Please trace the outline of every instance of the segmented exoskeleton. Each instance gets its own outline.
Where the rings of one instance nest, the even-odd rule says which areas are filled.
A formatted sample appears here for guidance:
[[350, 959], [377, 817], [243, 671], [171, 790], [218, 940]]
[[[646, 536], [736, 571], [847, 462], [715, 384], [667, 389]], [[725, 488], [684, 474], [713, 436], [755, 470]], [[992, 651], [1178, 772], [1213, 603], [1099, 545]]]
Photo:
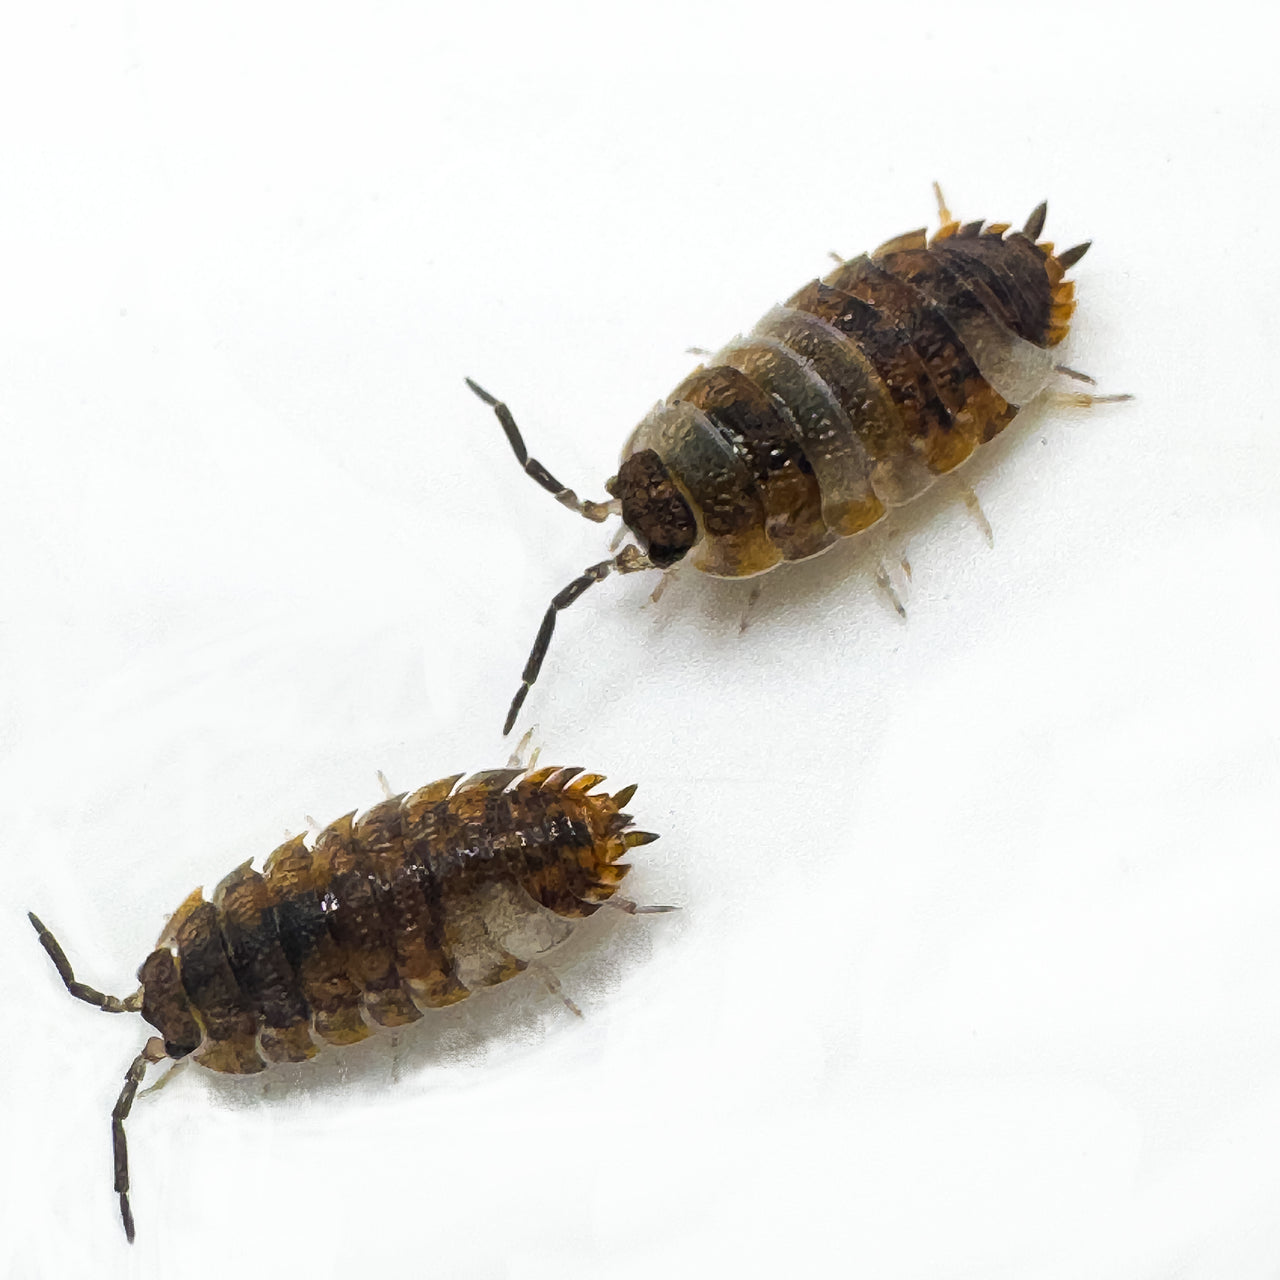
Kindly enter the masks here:
[[[937, 192], [942, 227], [930, 240], [923, 229], [901, 235], [812, 282], [700, 366], [646, 416], [625, 444], [619, 474], [606, 484], [612, 502], [582, 501], [529, 456], [508, 408], [468, 379], [471, 389], [493, 407], [523, 468], [568, 507], [597, 522], [617, 513], [637, 542], [587, 570], [554, 598], [543, 620], [504, 728], [509, 732], [544, 659], [558, 613], [611, 573], [668, 568], [686, 559], [706, 574], [742, 578], [815, 555], [877, 523], [889, 508], [908, 503], [998, 433], [1047, 386], [1055, 371], [1092, 381], [1056, 363], [1053, 350], [1067, 334], [1075, 288], [1063, 275], [1085, 254], [1088, 242], [1056, 254], [1053, 244], [1040, 241], [1047, 205], [1038, 205], [1021, 232], [1008, 233], [1009, 224], [958, 223]], [[1078, 404], [1128, 398], [1075, 394]]]
[[[160, 1032], [133, 1061], [112, 1116], [115, 1184], [127, 1237], [134, 1240], [123, 1124], [149, 1063], [189, 1057], [210, 1070], [235, 1074], [258, 1073], [270, 1062], [300, 1062], [316, 1054], [318, 1039], [343, 1046], [366, 1038], [373, 1023], [394, 1027], [420, 1019], [422, 1009], [450, 1005], [477, 990], [512, 978], [569, 935], [574, 924], [611, 900], [629, 912], [662, 911], [613, 897], [629, 866], [617, 861], [627, 850], [658, 838], [632, 829], [632, 818], [622, 810], [636, 790], [632, 785], [612, 796], [590, 792], [604, 777], [572, 767], [512, 768], [446, 778], [335, 821], [318, 834], [310, 849], [301, 835], [272, 852], [260, 874], [247, 861], [219, 883], [208, 902], [198, 889], [178, 908], [138, 972], [141, 988], [123, 1000], [78, 983], [60, 945], [34, 914], [31, 921], [70, 993], [108, 1012], [138, 1012]], [[558, 993], [555, 976], [543, 969], [542, 978]]]

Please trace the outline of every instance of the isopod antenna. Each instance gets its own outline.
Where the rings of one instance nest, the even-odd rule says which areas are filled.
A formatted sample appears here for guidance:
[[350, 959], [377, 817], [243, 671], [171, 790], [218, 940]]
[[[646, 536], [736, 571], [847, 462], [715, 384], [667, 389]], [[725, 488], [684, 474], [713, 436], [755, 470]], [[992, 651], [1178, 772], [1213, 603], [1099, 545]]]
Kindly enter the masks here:
[[[540, 672], [555, 628], [557, 614], [572, 604], [591, 587], [613, 572], [625, 573], [656, 567], [638, 547], [627, 545], [614, 557], [589, 567], [554, 597], [544, 616], [522, 675], [522, 682], [512, 701], [503, 728], [504, 737], [510, 733], [531, 687]], [[519, 429], [508, 407], [468, 377], [466, 383], [476, 396], [493, 408], [516, 457], [524, 471], [563, 505], [590, 520], [599, 523], [622, 511], [619, 499], [601, 502], [583, 499], [553, 476], [539, 460], [530, 457]]]
[[72, 996], [106, 1012], [114, 1013], [139, 1011], [142, 1006], [142, 991], [124, 999], [107, 995], [77, 980], [71, 965], [59, 943], [49, 930], [33, 912], [28, 912], [29, 921], [37, 933], [39, 941], [51, 960], [66, 988]]
[[477, 397], [493, 408], [518, 461], [525, 472], [566, 507], [594, 522], [601, 523], [611, 515], [620, 514], [620, 503], [616, 500], [600, 502], [579, 498], [576, 493], [556, 479], [541, 462], [529, 456], [520, 431], [507, 405], [486, 391], [470, 378], [465, 378], [467, 385]]
[[544, 616], [522, 674], [522, 682], [511, 703], [503, 728], [504, 737], [510, 733], [531, 687], [537, 678], [546, 655], [555, 628], [558, 612], [567, 608], [583, 595], [590, 587], [603, 580], [612, 572], [627, 573], [655, 567], [639, 548], [628, 544], [614, 557], [591, 566], [554, 596]]
[[[126, 1074], [123, 1088], [112, 1112], [112, 1132], [114, 1188], [118, 1195], [122, 1221], [128, 1242], [133, 1243], [135, 1236], [135, 1227], [129, 1200], [129, 1172], [124, 1124], [148, 1066], [166, 1057], [163, 1040], [153, 1036], [135, 1059]], [[78, 981], [63, 949], [49, 930], [35, 914], [29, 912], [28, 917], [44, 949], [49, 956], [68, 991], [72, 996], [106, 1012], [134, 1012], [142, 1009], [142, 991], [123, 999], [104, 994]]]

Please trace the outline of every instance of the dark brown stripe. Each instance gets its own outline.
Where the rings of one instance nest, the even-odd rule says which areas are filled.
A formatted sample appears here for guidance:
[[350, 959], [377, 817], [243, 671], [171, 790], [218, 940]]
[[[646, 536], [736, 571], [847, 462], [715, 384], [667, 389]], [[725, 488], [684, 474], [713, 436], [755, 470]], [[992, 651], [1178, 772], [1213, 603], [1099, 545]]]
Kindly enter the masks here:
[[[1014, 235], [1005, 240], [990, 236], [961, 241], [945, 240], [932, 249], [949, 260], [960, 259], [968, 272], [983, 279], [1008, 307], [1013, 318], [1010, 327], [1021, 337], [1042, 346], [1047, 332], [1051, 299], [1049, 283], [1040, 255], [1024, 238]], [[1018, 247], [1018, 241], [1040, 260], [1033, 271]]]
[[242, 1072], [261, 1070], [264, 1065], [256, 1050], [257, 1016], [240, 990], [229, 963], [218, 922], [218, 914], [213, 904], [202, 901], [193, 907], [176, 927], [176, 939], [180, 973], [184, 990], [204, 1025], [209, 1042], [199, 1056], [215, 1070]]
[[964, 409], [968, 396], [966, 384], [974, 379], [981, 381], [980, 373], [945, 315], [916, 289], [891, 275], [864, 256], [848, 262], [827, 278], [827, 283], [865, 301], [879, 311], [920, 356], [941, 399], [952, 412]]
[[843, 533], [856, 518], [855, 511], [865, 516], [876, 503], [868, 478], [871, 462], [834, 392], [809, 364], [778, 340], [758, 332], [727, 347], [719, 358], [741, 371], [786, 411], [785, 415], [811, 467], [820, 492], [819, 507], [793, 512], [790, 545], [784, 552], [790, 559], [817, 553]]
[[571, 918], [584, 917], [593, 913], [599, 904], [591, 901], [596, 881], [590, 870], [595, 864], [595, 838], [588, 824], [572, 813], [564, 798], [557, 792], [535, 792], [521, 798], [522, 828], [527, 833], [528, 845], [524, 852], [530, 879], [525, 885], [535, 884], [544, 897], [530, 889], [531, 895], [558, 914]]
[[497, 773], [488, 778], [464, 780], [457, 791], [439, 806], [432, 824], [432, 835], [419, 854], [425, 857], [435, 884], [444, 951], [457, 971], [463, 972], [470, 987], [500, 983], [521, 971], [526, 965], [489, 936], [483, 924], [483, 914], [474, 896], [483, 884], [511, 877], [511, 811], [502, 788], [512, 775]]
[[246, 866], [222, 884], [214, 898], [231, 968], [241, 992], [262, 1016], [261, 1042], [265, 1055], [273, 1061], [302, 1061], [315, 1051], [308, 1032], [310, 1012], [281, 945], [266, 883], [260, 874]]
[[785, 551], [798, 528], [820, 519], [821, 497], [819, 487], [790, 420], [766, 392], [738, 369], [725, 365], [695, 371], [672, 395], [671, 400], [684, 400], [701, 409], [745, 461], [764, 508], [766, 534]]
[[405, 864], [391, 870], [388, 903], [389, 911], [396, 923], [395, 938], [397, 967], [403, 979], [410, 982], [415, 1000], [430, 1007], [443, 1007], [465, 997], [468, 991], [459, 981], [446, 948], [442, 925], [439, 893], [428, 871], [418, 864], [418, 846], [405, 845]]
[[355, 834], [373, 863], [375, 893], [394, 953], [395, 967], [402, 981], [410, 984], [415, 1000], [430, 1007], [441, 1007], [465, 997], [466, 989], [460, 984], [445, 952], [435, 887], [406, 832], [404, 797], [396, 797], [370, 811], [356, 823]]
[[353, 835], [350, 816], [330, 825], [318, 836], [312, 859], [334, 905], [328, 916], [329, 930], [341, 949], [347, 974], [361, 990], [370, 1016], [382, 1025], [402, 1025], [422, 1016], [403, 989], [394, 962], [394, 953], [374, 890], [372, 861]]
[[646, 447], [654, 450], [675, 481], [688, 493], [706, 535], [727, 541], [717, 549], [717, 559], [731, 565], [777, 554], [763, 536], [764, 510], [745, 463], [708, 418], [691, 405], [667, 401], [654, 408], [640, 424], [635, 437]]
[[[903, 280], [865, 257], [842, 266], [833, 284], [880, 307], [910, 341], [926, 366], [935, 387], [953, 414], [949, 425], [930, 439], [925, 452], [930, 467], [940, 474], [956, 466], [980, 444], [996, 435], [1017, 412], [985, 380], [943, 307], [935, 304], [918, 284]], [[982, 310], [978, 300], [952, 275], [956, 293], [963, 291], [969, 300], [967, 309]]]
[[915, 288], [944, 312], [954, 328], [975, 317], [985, 320], [993, 320], [1007, 328], [1012, 328], [1012, 316], [1008, 309], [982, 281], [962, 274], [963, 263], [950, 263], [930, 249], [895, 252], [873, 260], [885, 271]]
[[923, 441], [933, 430], [946, 429], [952, 416], [940, 399], [924, 364], [912, 347], [904, 342], [892, 323], [871, 304], [816, 280], [788, 301], [787, 306], [818, 316], [846, 335], [872, 364], [901, 412], [906, 430], [916, 441]]
[[274, 901], [277, 927], [284, 953], [297, 976], [300, 989], [314, 1016], [317, 1033], [332, 1044], [348, 1044], [364, 1038], [370, 1033], [360, 1013], [360, 992], [345, 971], [343, 952], [329, 930], [327, 908], [334, 905], [331, 896], [317, 892], [311, 853], [299, 838], [283, 846], [268, 858], [266, 880]]
[[449, 798], [424, 807], [412, 822], [406, 821], [403, 829], [406, 855], [419, 870], [418, 882], [430, 913], [430, 927], [445, 970], [456, 983], [459, 957], [455, 953], [454, 941], [446, 924], [445, 897], [461, 890], [461, 884], [474, 868], [462, 821]]
[[932, 245], [929, 252], [946, 262], [956, 274], [975, 290], [981, 286], [995, 303], [993, 313], [1001, 324], [1015, 333], [1019, 333], [1020, 313], [1012, 280], [1005, 277], [998, 269], [978, 259], [967, 258], [955, 245], [948, 249], [949, 240]]
[[318, 940], [329, 938], [326, 916], [314, 891], [307, 890], [294, 893], [277, 901], [275, 908], [278, 934], [286, 960], [296, 973], [315, 951]]
[[757, 325], [755, 332], [772, 338], [809, 363], [839, 402], [872, 464], [884, 458], [900, 456], [910, 448], [902, 415], [874, 368], [858, 348], [826, 322], [804, 313], [776, 309]]
[[1030, 332], [1024, 336], [1042, 346], [1052, 325], [1053, 283], [1045, 254], [1026, 236], [1019, 232], [1012, 232], [1000, 242], [1003, 253], [1002, 261], [1022, 297], [1030, 305], [1032, 332], [1039, 330], [1040, 337], [1032, 337]]

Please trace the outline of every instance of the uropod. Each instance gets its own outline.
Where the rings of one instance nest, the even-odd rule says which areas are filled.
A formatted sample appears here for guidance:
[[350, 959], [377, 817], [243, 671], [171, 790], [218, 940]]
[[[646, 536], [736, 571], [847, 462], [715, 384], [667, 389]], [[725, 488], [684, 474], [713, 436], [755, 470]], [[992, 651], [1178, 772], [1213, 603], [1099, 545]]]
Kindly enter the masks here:
[[[619, 472], [605, 485], [610, 501], [584, 501], [529, 455], [509, 408], [468, 378], [470, 388], [493, 408], [523, 469], [565, 506], [596, 522], [618, 515], [635, 542], [587, 569], [554, 597], [543, 619], [504, 725], [509, 733], [545, 659], [558, 614], [614, 571], [667, 570], [684, 561], [714, 577], [743, 578], [814, 556], [878, 523], [889, 509], [909, 503], [995, 436], [1059, 374], [1092, 382], [1054, 359], [1074, 311], [1074, 285], [1064, 275], [1087, 252], [1089, 241], [1060, 252], [1041, 239], [1048, 207], [1042, 202], [1017, 232], [1007, 223], [959, 222], [952, 217], [936, 184], [941, 227], [930, 239], [924, 229], [906, 233], [814, 280], [701, 365], [641, 421], [624, 444]], [[1074, 392], [1069, 402], [1082, 405], [1128, 399]]]
[[310, 848], [300, 835], [273, 851], [260, 874], [247, 861], [222, 880], [207, 902], [199, 888], [180, 905], [139, 970], [140, 989], [126, 998], [108, 996], [78, 981], [62, 948], [36, 915], [29, 919], [70, 994], [109, 1013], [137, 1012], [158, 1031], [131, 1064], [111, 1118], [115, 1185], [127, 1238], [135, 1238], [124, 1124], [149, 1064], [190, 1058], [212, 1071], [240, 1075], [262, 1072], [270, 1063], [303, 1061], [316, 1055], [319, 1041], [346, 1046], [370, 1036], [374, 1024], [395, 1028], [420, 1019], [423, 1009], [447, 1006], [531, 968], [559, 995], [558, 979], [537, 958], [568, 938], [575, 922], [608, 903], [632, 914], [673, 909], [639, 906], [615, 892], [630, 867], [619, 861], [627, 850], [658, 838], [634, 828], [624, 808], [637, 788], [629, 786], [613, 795], [593, 792], [604, 777], [575, 768], [503, 769], [446, 778], [339, 819], [320, 831]]

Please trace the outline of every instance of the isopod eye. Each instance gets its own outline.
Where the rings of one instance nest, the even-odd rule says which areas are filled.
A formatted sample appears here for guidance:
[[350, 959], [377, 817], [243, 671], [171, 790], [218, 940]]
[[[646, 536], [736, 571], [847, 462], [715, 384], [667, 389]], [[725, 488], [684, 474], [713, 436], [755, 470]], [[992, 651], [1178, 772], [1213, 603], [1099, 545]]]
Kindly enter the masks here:
[[666, 568], [680, 560], [697, 540], [697, 525], [691, 510], [657, 453], [646, 449], [629, 455], [622, 464], [617, 478], [609, 484], [609, 492], [621, 500], [623, 520], [641, 542], [651, 563], [657, 568]]

